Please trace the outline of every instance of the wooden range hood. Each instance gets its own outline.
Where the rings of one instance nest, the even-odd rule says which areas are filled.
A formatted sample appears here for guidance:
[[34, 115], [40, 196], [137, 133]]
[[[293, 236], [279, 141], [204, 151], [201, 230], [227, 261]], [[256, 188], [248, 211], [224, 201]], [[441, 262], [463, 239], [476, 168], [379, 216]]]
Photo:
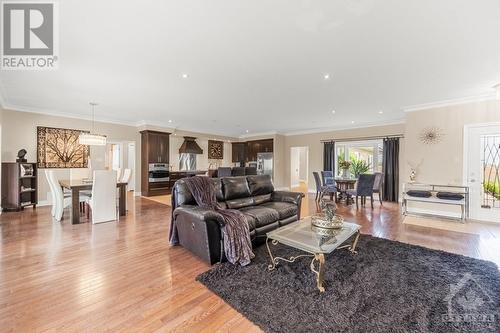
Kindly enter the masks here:
[[194, 137], [185, 136], [184, 138], [184, 142], [183, 143], [179, 149], [179, 153], [182, 154], [203, 154], [203, 149], [195, 142], [196, 138]]

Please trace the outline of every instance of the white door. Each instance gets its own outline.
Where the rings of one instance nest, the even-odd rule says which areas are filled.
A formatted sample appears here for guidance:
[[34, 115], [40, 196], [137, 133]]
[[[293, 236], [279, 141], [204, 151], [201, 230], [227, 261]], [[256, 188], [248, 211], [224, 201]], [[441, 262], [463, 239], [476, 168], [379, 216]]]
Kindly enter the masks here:
[[465, 165], [466, 167], [466, 178], [470, 191], [470, 219], [500, 222], [500, 125], [479, 125], [477, 126], [470, 126], [466, 131], [466, 145], [467, 149]]

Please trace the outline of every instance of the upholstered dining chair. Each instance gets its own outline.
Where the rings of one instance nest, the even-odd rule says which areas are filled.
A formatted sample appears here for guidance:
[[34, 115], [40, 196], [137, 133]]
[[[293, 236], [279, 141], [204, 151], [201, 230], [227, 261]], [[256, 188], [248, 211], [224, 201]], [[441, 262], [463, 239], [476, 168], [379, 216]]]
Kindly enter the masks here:
[[231, 176], [245, 176], [245, 167], [234, 167], [231, 172]]
[[121, 168], [117, 168], [116, 171], [116, 180], [118, 183], [121, 179], [122, 174], [122, 170]]
[[323, 186], [334, 185], [335, 187], [335, 183], [333, 171], [321, 171], [322, 184]]
[[217, 176], [218, 178], [225, 177], [230, 177], [231, 175], [231, 168], [229, 167], [219, 167], [217, 172]]
[[257, 168], [255, 167], [245, 167], [245, 175], [257, 175]]
[[335, 196], [335, 201], [337, 201], [337, 190], [335, 186], [336, 185], [329, 185], [323, 186], [318, 172], [313, 172], [316, 188], [316, 193], [315, 200], [318, 201], [322, 199], [323, 195], [327, 193], [331, 196]]
[[129, 183], [131, 177], [132, 171], [131, 169], [127, 168], [125, 170], [124, 168], [123, 174], [120, 180], [121, 183]]
[[377, 173], [374, 173], [375, 177], [374, 183], [373, 192], [378, 194], [380, 204], [382, 205], [382, 190], [384, 175], [384, 173], [379, 172], [375, 172]]
[[[64, 208], [70, 206], [72, 202], [71, 193], [64, 193], [55, 174], [55, 170], [45, 170], [46, 177], [48, 182], [51, 193], [52, 205], [51, 215], [55, 218], [58, 222], [62, 220]], [[82, 204], [87, 201], [88, 197], [80, 192], [79, 203]], [[82, 210], [83, 205], [81, 205], [79, 210]]]
[[117, 172], [114, 170], [95, 170], [93, 176], [92, 197], [87, 201], [92, 211], [92, 222], [93, 224], [117, 220], [117, 190], [116, 192]]
[[371, 197], [371, 208], [374, 208], [373, 203], [374, 199], [373, 198], [374, 188], [375, 174], [361, 174], [358, 179], [355, 189], [346, 190], [348, 194], [356, 197], [356, 207], [359, 208], [358, 201], [358, 197], [361, 197], [361, 203], [362, 205], [366, 204], [366, 197]]

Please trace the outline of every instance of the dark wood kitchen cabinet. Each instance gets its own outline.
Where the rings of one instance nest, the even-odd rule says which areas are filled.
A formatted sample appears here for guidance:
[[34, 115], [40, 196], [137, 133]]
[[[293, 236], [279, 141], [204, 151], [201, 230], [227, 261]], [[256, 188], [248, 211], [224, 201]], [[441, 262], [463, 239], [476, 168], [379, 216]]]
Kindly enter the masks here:
[[170, 193], [169, 182], [149, 182], [149, 163], [164, 163], [169, 164], [169, 137], [170, 133], [148, 130], [140, 131], [141, 135], [141, 189], [142, 195], [146, 196], [161, 195]]
[[232, 161], [233, 163], [242, 162], [246, 162], [247, 146], [246, 142], [235, 142], [237, 143], [232, 143]]
[[263, 140], [258, 140], [248, 141], [247, 144], [247, 153], [246, 157], [248, 162], [252, 162], [257, 161], [257, 153], [273, 152], [273, 139], [265, 139]]
[[[146, 130], [141, 132], [141, 140], [143, 149], [142, 152], [143, 160], [146, 159], [150, 163], [169, 163], [169, 137], [170, 133]], [[146, 151], [147, 156], [143, 156]]]

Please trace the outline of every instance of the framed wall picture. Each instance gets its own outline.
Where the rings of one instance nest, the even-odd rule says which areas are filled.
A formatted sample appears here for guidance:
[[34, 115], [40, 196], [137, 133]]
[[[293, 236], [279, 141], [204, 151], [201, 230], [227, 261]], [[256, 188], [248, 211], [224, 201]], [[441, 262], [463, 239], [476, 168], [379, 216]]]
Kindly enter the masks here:
[[79, 144], [79, 136], [81, 132], [90, 133], [85, 131], [70, 129], [43, 127], [38, 126], [37, 129], [37, 166], [40, 168], [88, 168], [88, 158], [90, 151], [90, 146]]
[[223, 158], [223, 150], [224, 146], [222, 141], [209, 140], [208, 143], [208, 159], [215, 159], [222, 160]]

